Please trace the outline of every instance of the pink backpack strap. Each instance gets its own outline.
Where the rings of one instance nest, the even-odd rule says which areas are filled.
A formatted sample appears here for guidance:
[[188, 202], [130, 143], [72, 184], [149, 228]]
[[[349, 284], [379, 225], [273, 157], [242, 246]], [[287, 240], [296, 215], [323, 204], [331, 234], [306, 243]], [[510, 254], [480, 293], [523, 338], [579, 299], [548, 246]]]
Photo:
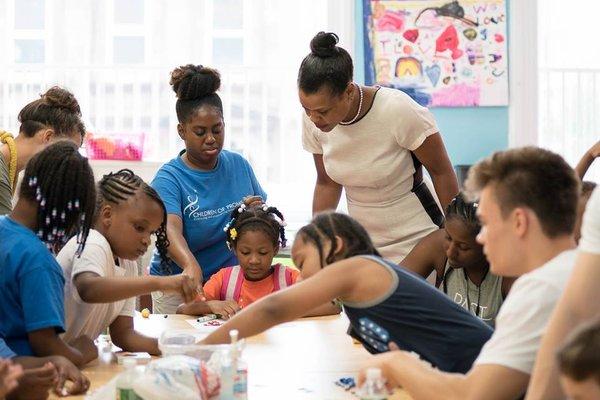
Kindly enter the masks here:
[[223, 276], [222, 285], [220, 289], [220, 295], [219, 299], [222, 301], [225, 300], [226, 295], [229, 284], [231, 274], [232, 270], [232, 267], [228, 267], [224, 269]]
[[287, 286], [291, 286], [293, 283], [292, 275], [292, 271], [287, 267], [285, 267], [285, 278]]
[[280, 264], [273, 265], [274, 271], [273, 275], [274, 285], [274, 291], [280, 290], [292, 285], [292, 277], [291, 273], [288, 268]]
[[238, 301], [240, 297], [240, 294], [243, 281], [243, 274], [240, 266], [236, 266], [232, 267], [227, 267], [223, 275], [223, 283], [221, 288], [220, 299], [223, 300], [233, 300]]

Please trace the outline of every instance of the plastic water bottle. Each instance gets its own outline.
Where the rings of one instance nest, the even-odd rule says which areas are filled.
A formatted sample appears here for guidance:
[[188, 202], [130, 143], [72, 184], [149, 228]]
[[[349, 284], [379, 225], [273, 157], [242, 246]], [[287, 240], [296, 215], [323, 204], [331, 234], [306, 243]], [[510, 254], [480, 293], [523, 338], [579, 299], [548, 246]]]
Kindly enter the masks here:
[[247, 400], [247, 385], [248, 369], [247, 364], [242, 358], [238, 359], [237, 373], [234, 384], [234, 396], [236, 400]]
[[237, 377], [238, 355], [237, 343], [238, 335], [238, 330], [231, 330], [229, 333], [231, 342], [229, 348], [225, 357], [223, 358], [221, 374], [221, 387], [220, 400], [235, 400], [235, 382]]
[[221, 384], [219, 400], [234, 400], [234, 390], [235, 370], [231, 358], [227, 355], [222, 359], [221, 370]]
[[388, 394], [382, 374], [381, 370], [378, 368], [369, 368], [366, 372], [366, 378], [365, 382], [361, 388], [359, 393], [360, 399], [365, 400], [384, 400], [388, 398]]
[[137, 375], [137, 369], [136, 371], [137, 361], [134, 359], [127, 359], [127, 358], [123, 360], [123, 364], [125, 371], [118, 376], [116, 383], [116, 400], [144, 400], [136, 394], [133, 388], [133, 385], [136, 379]]
[[230, 330], [231, 347], [231, 352], [232, 358], [236, 366], [236, 372], [233, 389], [234, 395], [235, 400], [247, 400], [247, 377], [248, 369], [247, 364], [240, 356], [239, 351], [239, 347], [238, 338], [239, 332], [236, 330]]

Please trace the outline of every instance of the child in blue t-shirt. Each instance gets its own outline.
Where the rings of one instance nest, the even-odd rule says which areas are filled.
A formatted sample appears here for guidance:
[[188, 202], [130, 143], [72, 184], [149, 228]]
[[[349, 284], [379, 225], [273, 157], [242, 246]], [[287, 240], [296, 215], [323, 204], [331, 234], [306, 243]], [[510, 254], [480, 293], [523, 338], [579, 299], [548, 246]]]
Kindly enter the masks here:
[[0, 310], [0, 329], [8, 346], [19, 356], [39, 356], [62, 355], [80, 367], [98, 356], [92, 339], [85, 337], [78, 338], [70, 347], [58, 337], [64, 330], [64, 278], [60, 267], [50, 251], [57, 251], [71, 236], [78, 236], [80, 252], [83, 248], [93, 219], [95, 203], [95, 190], [93, 173], [87, 159], [80, 155], [76, 146], [70, 142], [62, 141], [50, 146], [32, 158], [27, 165], [16, 206], [8, 216], [0, 218]]
[[[218, 71], [200, 66], [186, 65], [175, 69], [171, 75], [171, 84], [177, 96], [176, 110], [179, 123], [177, 127], [179, 135], [185, 143], [185, 149], [177, 157], [161, 167], [152, 183], [165, 204], [168, 215], [168, 231], [170, 242], [169, 254], [173, 261], [171, 268], [161, 269], [159, 256], [155, 253], [150, 270], [152, 275], [176, 274], [184, 272], [193, 277], [201, 291], [201, 283], [206, 281], [221, 268], [238, 264], [236, 257], [225, 245], [226, 239], [222, 228], [228, 222], [230, 214], [246, 197], [248, 206], [258, 197], [266, 201], [266, 195], [257, 180], [250, 164], [239, 154], [222, 149], [224, 141], [224, 125], [222, 101], [216, 92], [221, 84]], [[182, 303], [180, 296], [153, 292], [154, 313], [175, 313], [178, 305]]]

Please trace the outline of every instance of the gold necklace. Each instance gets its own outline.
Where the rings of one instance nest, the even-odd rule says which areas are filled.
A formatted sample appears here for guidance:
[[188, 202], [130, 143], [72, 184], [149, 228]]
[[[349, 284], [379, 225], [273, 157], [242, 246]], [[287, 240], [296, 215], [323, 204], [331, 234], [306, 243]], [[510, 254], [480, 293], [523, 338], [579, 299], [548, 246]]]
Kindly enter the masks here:
[[8, 132], [0, 130], [0, 143], [4, 143], [8, 146], [10, 154], [9, 167], [9, 176], [11, 188], [12, 192], [14, 193], [16, 187], [17, 165], [17, 156], [16, 145], [13, 136]]

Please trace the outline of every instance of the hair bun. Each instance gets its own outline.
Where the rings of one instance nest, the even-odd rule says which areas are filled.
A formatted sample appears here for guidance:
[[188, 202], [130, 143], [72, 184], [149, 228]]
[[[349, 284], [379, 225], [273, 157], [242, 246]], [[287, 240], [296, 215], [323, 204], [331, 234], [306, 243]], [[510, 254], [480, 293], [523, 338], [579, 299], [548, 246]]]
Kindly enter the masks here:
[[190, 100], [199, 99], [214, 94], [220, 87], [221, 81], [219, 71], [199, 65], [188, 64], [177, 68], [171, 72], [171, 76], [170, 83], [178, 99], [183, 100]]
[[330, 57], [338, 53], [338, 49], [336, 45], [339, 41], [339, 37], [335, 33], [331, 32], [325, 32], [321, 31], [314, 36], [310, 43], [311, 53], [318, 57]]
[[81, 116], [81, 110], [78, 102], [73, 94], [67, 90], [57, 86], [54, 86], [49, 89], [43, 94], [40, 96], [43, 103], [51, 107], [62, 108], [76, 115]]

